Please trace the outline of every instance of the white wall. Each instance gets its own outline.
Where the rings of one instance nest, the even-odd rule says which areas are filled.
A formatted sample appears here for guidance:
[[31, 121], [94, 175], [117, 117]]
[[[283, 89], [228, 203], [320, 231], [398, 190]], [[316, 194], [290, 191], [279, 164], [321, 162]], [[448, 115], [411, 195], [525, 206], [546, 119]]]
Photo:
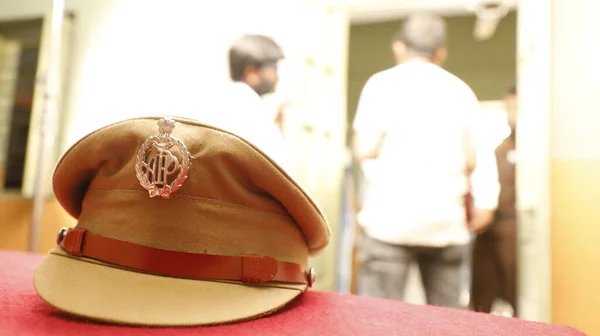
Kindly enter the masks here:
[[[234, 38], [245, 32], [271, 35], [282, 45], [286, 54], [286, 61], [280, 72], [280, 88], [286, 96], [296, 100], [298, 107], [289, 119], [296, 129], [290, 132], [294, 144], [292, 150], [302, 171], [306, 172], [300, 180], [313, 194], [335, 230], [339, 209], [339, 180], [343, 142], [344, 112], [344, 57], [347, 47], [345, 13], [332, 11], [320, 1], [302, 0], [225, 0], [206, 2], [198, 0], [66, 0], [66, 8], [75, 14], [72, 62], [70, 68], [68, 97], [63, 107], [68, 119], [61, 131], [66, 133], [60, 146], [62, 152], [81, 137], [98, 128], [125, 118], [147, 115], [180, 115], [193, 117], [195, 112], [207, 108], [218, 112], [219, 97], [214, 97], [214, 86], [228, 81], [227, 48]], [[43, 16], [50, 8], [51, 0], [0, 0], [0, 20], [5, 20]], [[335, 284], [335, 242], [313, 263], [319, 272], [318, 289], [333, 289]], [[324, 125], [314, 125], [317, 130], [325, 129], [332, 135], [327, 140], [321, 133], [307, 134], [301, 130], [307, 119]], [[312, 57], [314, 65], [307, 66], [306, 57]], [[326, 75], [326, 69], [334, 69], [335, 75]]]
[[519, 317], [529, 320], [551, 322], [551, 308], [552, 304], [551, 289], [550, 212], [550, 139], [551, 129], [550, 125], [551, 97], [551, 66], [552, 62], [551, 43], [554, 14], [550, 1], [521, 1], [517, 19], [518, 103], [519, 107], [517, 145], [518, 150], [516, 170], [518, 223], [518, 258], [519, 262], [518, 281], [518, 303]]
[[[245, 31], [266, 33], [286, 42], [283, 47], [291, 46], [287, 52], [293, 60], [295, 34], [298, 23], [293, 18], [301, 1], [286, 1], [286, 6], [281, 5], [281, 1], [265, 0], [258, 1], [228, 0], [215, 1], [206, 6], [200, 1], [178, 0], [66, 0], [66, 9], [76, 14], [75, 25], [74, 48], [70, 73], [70, 90], [64, 113], [68, 114], [65, 143], [61, 144], [64, 149], [82, 136], [99, 127], [124, 118], [145, 115], [188, 115], [203, 107], [203, 99], [209, 94], [207, 87], [227, 80], [226, 49], [233, 38]], [[43, 16], [50, 8], [51, 0], [0, 0], [0, 20], [7, 20]], [[276, 18], [273, 11], [279, 14]]]

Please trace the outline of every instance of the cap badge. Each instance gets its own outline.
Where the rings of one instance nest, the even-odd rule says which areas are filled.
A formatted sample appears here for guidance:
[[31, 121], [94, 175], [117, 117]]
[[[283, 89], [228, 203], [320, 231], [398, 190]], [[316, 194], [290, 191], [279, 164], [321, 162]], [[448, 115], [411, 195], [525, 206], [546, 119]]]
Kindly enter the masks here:
[[151, 198], [158, 196], [167, 199], [183, 185], [187, 178], [191, 162], [191, 155], [185, 145], [179, 138], [170, 135], [175, 126], [175, 120], [168, 118], [163, 118], [158, 121], [159, 134], [148, 138], [141, 146], [138, 151], [135, 168], [136, 172], [136, 176], [142, 187], [148, 191]]

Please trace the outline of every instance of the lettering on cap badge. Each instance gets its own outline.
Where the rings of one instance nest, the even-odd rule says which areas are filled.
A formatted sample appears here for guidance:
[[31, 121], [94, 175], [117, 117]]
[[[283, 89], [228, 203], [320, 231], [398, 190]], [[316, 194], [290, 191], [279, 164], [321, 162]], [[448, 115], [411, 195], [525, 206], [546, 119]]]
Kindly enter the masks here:
[[[170, 195], [180, 189], [184, 182], [186, 181], [191, 163], [191, 155], [185, 145], [179, 138], [170, 135], [175, 126], [175, 120], [168, 118], [163, 118], [158, 121], [159, 135], [148, 138], [141, 146], [138, 151], [135, 168], [137, 178], [144, 189], [148, 190], [150, 197], [160, 196], [165, 199], [169, 199]], [[175, 153], [171, 150], [174, 146], [178, 153]], [[174, 154], [179, 154], [179, 158]]]

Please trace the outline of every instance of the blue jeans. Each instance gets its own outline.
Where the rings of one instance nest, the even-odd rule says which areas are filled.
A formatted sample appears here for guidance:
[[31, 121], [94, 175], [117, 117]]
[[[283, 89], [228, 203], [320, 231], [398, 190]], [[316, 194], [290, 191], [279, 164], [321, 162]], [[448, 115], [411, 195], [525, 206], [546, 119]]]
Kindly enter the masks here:
[[444, 247], [410, 246], [389, 244], [364, 235], [361, 237], [359, 255], [361, 262], [361, 268], [358, 283], [358, 294], [366, 296], [400, 300], [404, 300], [405, 287], [411, 263], [416, 262], [419, 267], [428, 304], [456, 308], [465, 308], [460, 301], [461, 289], [464, 285], [461, 272], [468, 250], [468, 245], [452, 245]]

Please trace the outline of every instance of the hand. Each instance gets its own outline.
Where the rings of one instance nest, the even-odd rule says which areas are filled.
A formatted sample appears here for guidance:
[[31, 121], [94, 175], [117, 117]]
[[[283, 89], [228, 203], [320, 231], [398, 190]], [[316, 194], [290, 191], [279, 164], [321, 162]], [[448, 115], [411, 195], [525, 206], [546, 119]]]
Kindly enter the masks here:
[[480, 234], [486, 231], [491, 225], [493, 221], [494, 214], [494, 210], [476, 210], [472, 219], [468, 224], [470, 231], [476, 234]]
[[375, 158], [379, 157], [387, 136], [387, 131], [384, 131], [380, 133], [376, 146], [376, 147], [374, 150], [374, 154]]
[[369, 136], [367, 139], [367, 144], [363, 143], [364, 139], [363, 136], [358, 134], [359, 133], [354, 133], [352, 141], [352, 148], [355, 161], [361, 162], [368, 159], [377, 159], [385, 141], [387, 135], [387, 131], [383, 131], [378, 134], [376, 139]]

